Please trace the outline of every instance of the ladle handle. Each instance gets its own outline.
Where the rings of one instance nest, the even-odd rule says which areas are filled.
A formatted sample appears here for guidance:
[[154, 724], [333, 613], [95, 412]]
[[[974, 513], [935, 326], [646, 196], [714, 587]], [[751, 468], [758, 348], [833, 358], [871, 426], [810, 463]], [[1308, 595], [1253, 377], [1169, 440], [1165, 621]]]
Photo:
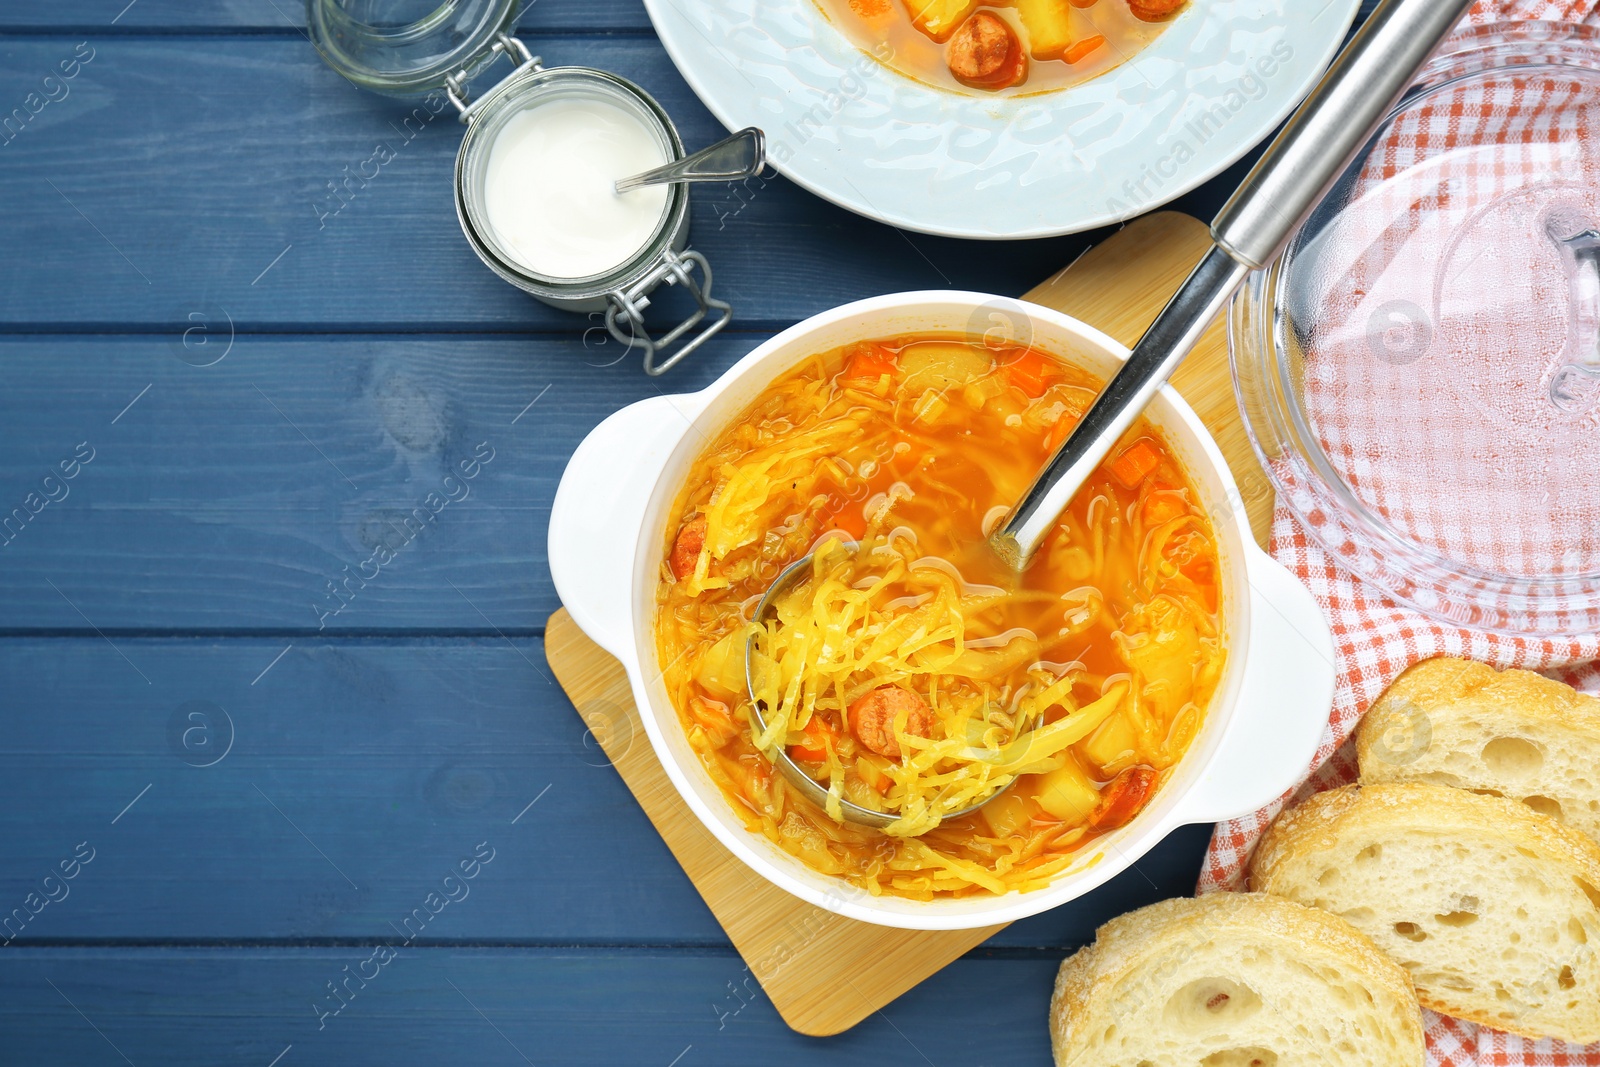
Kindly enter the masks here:
[[1015, 570], [1024, 570], [1075, 494], [1154, 397], [1179, 362], [1199, 340], [1250, 270], [1214, 246], [1181, 286], [1080, 421], [1057, 450], [1002, 526], [991, 535], [990, 543], [997, 555]]
[[1475, 0], [1384, 0], [1286, 125], [1212, 224], [1212, 247], [1136, 345], [1131, 354], [990, 541], [998, 554], [1018, 569], [1025, 568], [1063, 510], [1218, 315], [1248, 274], [1271, 261], [1356, 155], [1432, 53]]
[[1255, 271], [1271, 262], [1301, 222], [1322, 199], [1415, 78], [1417, 72], [1472, 5], [1475, 0], [1384, 0], [1373, 12], [1309, 97], [1303, 102], [1213, 222], [1212, 239], [1232, 257]]

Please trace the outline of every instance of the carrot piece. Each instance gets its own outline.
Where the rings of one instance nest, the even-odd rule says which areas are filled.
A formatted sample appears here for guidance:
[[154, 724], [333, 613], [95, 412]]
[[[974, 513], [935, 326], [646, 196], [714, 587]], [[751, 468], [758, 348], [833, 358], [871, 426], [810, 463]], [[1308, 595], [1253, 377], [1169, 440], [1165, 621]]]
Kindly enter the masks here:
[[1163, 490], [1149, 493], [1145, 498], [1142, 507], [1142, 519], [1147, 526], [1156, 526], [1187, 514], [1188, 510], [1186, 502], [1178, 492]]
[[863, 344], [856, 347], [848, 359], [844, 375], [847, 380], [865, 380], [875, 382], [885, 375], [893, 376], [897, 369], [896, 354], [878, 345], [872, 344]]
[[1065, 442], [1077, 420], [1062, 416], [1051, 426], [1044, 443], [1047, 452], [1051, 455]]
[[1208, 612], [1215, 612], [1218, 595], [1214, 562], [1209, 558], [1196, 554], [1195, 556], [1179, 565], [1179, 572], [1194, 583], [1202, 604]]
[[1106, 38], [1102, 35], [1092, 35], [1076, 43], [1064, 51], [1062, 57], [1064, 61], [1070, 64], [1074, 64], [1106, 44]]
[[1110, 463], [1109, 468], [1114, 477], [1128, 489], [1136, 488], [1144, 478], [1160, 464], [1160, 455], [1148, 439], [1141, 438]]
[[844, 506], [836, 511], [825, 511], [824, 515], [830, 529], [838, 530], [848, 535], [852, 541], [860, 541], [865, 535], [867, 523], [860, 507], [850, 508], [850, 502], [846, 501]]
[[1040, 352], [1031, 348], [1024, 350], [1004, 365], [1010, 382], [1030, 397], [1036, 399], [1043, 395], [1054, 377], [1052, 362]]
[[1102, 791], [1100, 801], [1089, 817], [1088, 825], [1091, 830], [1101, 831], [1115, 829], [1127, 824], [1146, 804], [1154, 792], [1158, 779], [1157, 772], [1147, 767], [1135, 767], [1122, 772]]
[[802, 732], [804, 740], [789, 746], [789, 751], [792, 757], [810, 762], [820, 762], [826, 760], [830, 746], [837, 748], [838, 732], [829, 721], [819, 715], [814, 715]]

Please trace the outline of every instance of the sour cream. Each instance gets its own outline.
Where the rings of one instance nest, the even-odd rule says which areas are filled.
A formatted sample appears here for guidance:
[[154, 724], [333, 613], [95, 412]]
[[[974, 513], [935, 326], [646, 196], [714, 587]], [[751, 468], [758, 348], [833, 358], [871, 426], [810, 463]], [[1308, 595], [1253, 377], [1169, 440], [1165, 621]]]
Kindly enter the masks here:
[[621, 106], [590, 96], [569, 96], [534, 105], [511, 117], [493, 137], [485, 170], [484, 211], [495, 239], [509, 258], [528, 270], [547, 277], [567, 279], [598, 275], [626, 263], [650, 241], [667, 209], [670, 187], [655, 186], [620, 194], [614, 193], [614, 182], [668, 162], [660, 137], [640, 117]]

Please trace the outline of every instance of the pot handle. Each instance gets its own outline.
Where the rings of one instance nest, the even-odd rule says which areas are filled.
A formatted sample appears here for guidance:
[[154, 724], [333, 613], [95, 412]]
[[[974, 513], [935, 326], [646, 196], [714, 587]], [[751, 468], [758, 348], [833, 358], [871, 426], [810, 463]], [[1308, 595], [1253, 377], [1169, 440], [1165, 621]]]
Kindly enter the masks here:
[[1251, 603], [1246, 672], [1230, 726], [1209, 766], [1183, 806], [1184, 822], [1214, 822], [1237, 818], [1260, 809], [1297, 785], [1304, 778], [1326, 730], [1336, 681], [1335, 655], [1330, 626], [1312, 595], [1291, 572], [1253, 545], [1246, 546]]
[[633, 659], [633, 604], [636, 557], [646, 512], [666, 462], [702, 407], [696, 395], [652, 397], [612, 413], [583, 439], [566, 466], [554, 498], [548, 534], [548, 561], [558, 596], [576, 623], [591, 639], [626, 664]]

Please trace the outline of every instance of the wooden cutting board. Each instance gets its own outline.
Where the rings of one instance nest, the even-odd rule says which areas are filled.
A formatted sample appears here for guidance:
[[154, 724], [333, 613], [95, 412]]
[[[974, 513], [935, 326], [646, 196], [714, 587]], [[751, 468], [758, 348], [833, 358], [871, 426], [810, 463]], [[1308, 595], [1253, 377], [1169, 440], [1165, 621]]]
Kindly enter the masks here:
[[[582, 634], [564, 609], [550, 617], [545, 640], [546, 657], [562, 686], [788, 1025], [805, 1035], [824, 1036], [848, 1029], [1003, 928], [934, 933], [893, 930], [844, 918], [796, 899], [762, 879], [724, 849], [687, 808], [669, 781], [647, 739], [621, 665]], [[1139, 218], [1026, 295], [1027, 299], [1059, 309], [1097, 327], [1131, 347], [1210, 244], [1205, 226], [1189, 216], [1170, 212]], [[1211, 429], [1234, 471], [1257, 537], [1263, 544], [1270, 525], [1273, 491], [1255, 460], [1237, 414], [1228, 365], [1224, 330], [1219, 320], [1175, 376], [1173, 383]]]

